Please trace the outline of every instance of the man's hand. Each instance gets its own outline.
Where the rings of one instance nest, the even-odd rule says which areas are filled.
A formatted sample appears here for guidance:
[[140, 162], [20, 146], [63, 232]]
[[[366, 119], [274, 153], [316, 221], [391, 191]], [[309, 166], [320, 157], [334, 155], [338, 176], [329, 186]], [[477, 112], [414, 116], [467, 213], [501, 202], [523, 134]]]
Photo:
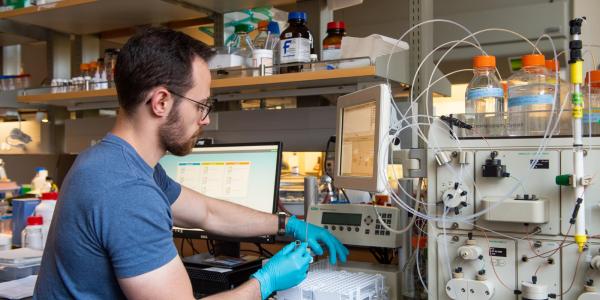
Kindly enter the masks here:
[[[293, 215], [288, 221], [286, 227], [286, 233], [299, 240], [307, 242], [309, 246], [316, 255], [323, 255], [323, 250], [319, 243], [320, 242], [325, 244], [328, 248], [330, 256], [329, 257], [330, 264], [336, 264], [338, 256], [341, 262], [346, 262], [346, 258], [349, 253], [348, 249], [334, 236], [326, 230], [320, 227], [308, 223], [308, 231], [306, 229], [307, 223], [299, 220]], [[308, 232], [308, 237], [305, 235]]]
[[307, 243], [303, 243], [297, 246], [295, 243], [290, 243], [273, 256], [262, 268], [252, 275], [253, 278], [257, 279], [260, 284], [260, 290], [262, 299], [266, 299], [271, 294], [276, 291], [288, 289], [302, 282], [306, 277], [311, 259], [310, 253], [307, 250]]

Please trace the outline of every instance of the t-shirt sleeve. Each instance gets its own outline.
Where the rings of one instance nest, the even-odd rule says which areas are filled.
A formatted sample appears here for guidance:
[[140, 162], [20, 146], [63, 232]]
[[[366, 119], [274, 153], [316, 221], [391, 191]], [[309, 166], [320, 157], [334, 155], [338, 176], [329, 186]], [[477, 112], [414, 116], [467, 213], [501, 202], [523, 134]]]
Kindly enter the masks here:
[[171, 205], [176, 201], [179, 196], [181, 192], [181, 185], [172, 179], [168, 176], [163, 168], [159, 163], [155, 167], [153, 176], [156, 183], [162, 190], [166, 195]]
[[102, 228], [101, 236], [103, 246], [111, 262], [117, 278], [128, 278], [143, 274], [159, 268], [172, 260], [178, 254], [173, 242], [172, 229], [172, 218], [170, 206], [157, 188], [147, 183], [129, 183], [125, 186], [114, 190], [108, 196], [113, 197], [110, 207], [106, 205], [102, 206], [101, 212], [95, 221], [97, 226]]

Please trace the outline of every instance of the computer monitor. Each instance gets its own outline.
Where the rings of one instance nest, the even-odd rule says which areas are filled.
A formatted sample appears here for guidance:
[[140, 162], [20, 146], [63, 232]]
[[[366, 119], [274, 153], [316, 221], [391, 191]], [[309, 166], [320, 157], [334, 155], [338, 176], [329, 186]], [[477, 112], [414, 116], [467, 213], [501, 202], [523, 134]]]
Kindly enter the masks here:
[[339, 188], [345, 188], [373, 192], [383, 192], [385, 180], [380, 171], [387, 166], [387, 159], [382, 148], [389, 145], [381, 145], [389, 134], [391, 96], [387, 85], [381, 84], [339, 97], [337, 102], [336, 149], [334, 180], [334, 185]]
[[[282, 148], [282, 144], [278, 142], [269, 142], [265, 143], [227, 144], [216, 144], [193, 148], [191, 153], [185, 156], [165, 155], [159, 162], [165, 170], [167, 175], [184, 186], [211, 197], [228, 201], [270, 214], [275, 213], [279, 196], [279, 188]], [[201, 229], [181, 228], [174, 227], [174, 237], [206, 239], [235, 242], [246, 242], [269, 243], [274, 242], [274, 236], [262, 236], [247, 238], [233, 238], [216, 235]]]

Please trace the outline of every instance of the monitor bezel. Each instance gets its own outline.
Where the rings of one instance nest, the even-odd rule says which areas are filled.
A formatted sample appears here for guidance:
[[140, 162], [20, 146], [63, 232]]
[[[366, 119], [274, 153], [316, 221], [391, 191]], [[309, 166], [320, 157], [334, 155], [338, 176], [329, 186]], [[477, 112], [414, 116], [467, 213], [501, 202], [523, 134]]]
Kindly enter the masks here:
[[[380, 145], [389, 133], [389, 127], [391, 111], [391, 97], [387, 84], [380, 84], [339, 97], [337, 102], [336, 113], [336, 146], [334, 176], [334, 185], [339, 188], [345, 188], [370, 192], [383, 192], [385, 188], [384, 182], [379, 173], [379, 167], [385, 167], [386, 160], [380, 149]], [[375, 156], [373, 167], [372, 177], [345, 176], [341, 174], [341, 161], [343, 140], [342, 130], [344, 109], [350, 107], [371, 102], [376, 101], [376, 112], [375, 139], [373, 148]]]
[[[267, 243], [275, 243], [275, 235], [271, 235], [251, 237], [234, 237], [215, 234], [205, 230], [197, 228], [183, 228], [174, 226], [172, 230], [174, 237], [179, 238], [204, 239], [211, 240], [217, 240], [231, 242]], [[234, 147], [257, 146], [277, 146], [277, 156], [276, 169], [272, 210], [271, 214], [276, 214], [279, 200], [281, 168], [283, 147], [283, 142], [254, 142], [252, 143], [235, 143], [213, 144], [193, 147], [195, 148], [189, 153], [193, 155], [195, 149], [201, 149], [223, 147]]]

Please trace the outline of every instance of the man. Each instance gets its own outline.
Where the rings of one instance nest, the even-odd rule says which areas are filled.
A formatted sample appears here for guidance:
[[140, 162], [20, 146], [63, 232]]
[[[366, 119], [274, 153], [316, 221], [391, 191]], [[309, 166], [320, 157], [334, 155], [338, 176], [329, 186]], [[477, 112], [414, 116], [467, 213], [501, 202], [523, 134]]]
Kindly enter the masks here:
[[[293, 218], [279, 221], [277, 217], [203, 195], [181, 186], [167, 176], [158, 161], [168, 151], [176, 155], [184, 155], [190, 152], [203, 127], [209, 124], [211, 76], [206, 62], [211, 55], [209, 49], [187, 35], [162, 28], [149, 28], [131, 38], [120, 52], [115, 70], [115, 80], [121, 110], [113, 129], [100, 143], [80, 154], [65, 179], [51, 226], [34, 295], [35, 299], [63, 299], [68, 298], [91, 299], [193, 299], [190, 281], [172, 240], [172, 226], [202, 228], [218, 234], [242, 237], [274, 234], [279, 230], [305, 242], [305, 223]], [[310, 258], [307, 245], [318, 255], [324, 254], [319, 243], [327, 245], [331, 262], [345, 261], [348, 250], [324, 229], [309, 224], [308, 241], [297, 247], [291, 244], [282, 249], [245, 283], [236, 289], [209, 297], [213, 299], [265, 299], [273, 292], [294, 286], [305, 278]]]

